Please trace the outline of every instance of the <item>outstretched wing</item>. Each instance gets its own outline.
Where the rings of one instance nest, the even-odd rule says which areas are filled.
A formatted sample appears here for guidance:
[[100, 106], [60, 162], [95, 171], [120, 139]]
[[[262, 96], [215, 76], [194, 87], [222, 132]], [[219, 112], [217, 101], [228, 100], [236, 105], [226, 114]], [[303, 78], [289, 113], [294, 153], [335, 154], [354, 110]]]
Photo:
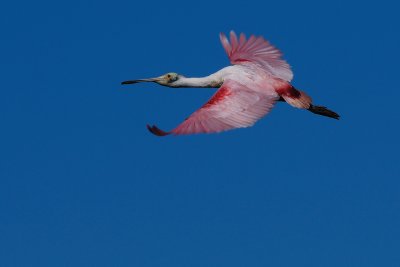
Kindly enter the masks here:
[[213, 95], [209, 101], [196, 111], [177, 127], [169, 132], [165, 132], [154, 126], [148, 126], [148, 128], [154, 135], [163, 136], [169, 134], [181, 135], [183, 134], [210, 133], [219, 132], [231, 129], [247, 127], [251, 126], [270, 111], [277, 99], [277, 95], [269, 95], [254, 91], [235, 81], [226, 79], [220, 89]]
[[242, 64], [245, 62], [251, 62], [259, 64], [263, 69], [272, 75], [277, 77], [286, 81], [291, 81], [293, 77], [293, 74], [288, 63], [282, 59], [282, 53], [262, 37], [255, 37], [253, 34], [247, 41], [243, 32], [238, 39], [235, 33], [231, 30], [230, 35], [230, 43], [224, 33], [220, 33], [220, 40], [232, 64]]

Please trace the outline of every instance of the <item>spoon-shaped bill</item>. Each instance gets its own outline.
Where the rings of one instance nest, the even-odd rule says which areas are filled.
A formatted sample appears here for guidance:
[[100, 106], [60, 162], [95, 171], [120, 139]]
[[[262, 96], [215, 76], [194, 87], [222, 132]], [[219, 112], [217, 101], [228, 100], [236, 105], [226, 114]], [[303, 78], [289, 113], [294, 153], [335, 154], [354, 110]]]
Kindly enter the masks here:
[[143, 82], [155, 82], [159, 79], [157, 78], [150, 78], [148, 79], [143, 79], [129, 80], [121, 82], [122, 85], [127, 84], [133, 84]]

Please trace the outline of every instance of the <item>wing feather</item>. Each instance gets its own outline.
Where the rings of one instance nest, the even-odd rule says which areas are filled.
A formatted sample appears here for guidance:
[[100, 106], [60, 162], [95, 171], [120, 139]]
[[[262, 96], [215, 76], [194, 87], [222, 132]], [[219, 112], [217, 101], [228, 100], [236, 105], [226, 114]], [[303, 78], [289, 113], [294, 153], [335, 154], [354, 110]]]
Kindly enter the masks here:
[[251, 62], [259, 65], [268, 73], [286, 81], [291, 81], [293, 77], [293, 74], [288, 63], [282, 58], [282, 53], [275, 47], [262, 37], [256, 37], [253, 35], [247, 40], [243, 33], [240, 34], [239, 40], [234, 32], [230, 31], [230, 43], [224, 33], [220, 33], [220, 40], [232, 64], [243, 64], [247, 62]]
[[219, 132], [231, 129], [247, 127], [251, 126], [258, 120], [267, 114], [272, 108], [277, 99], [273, 96], [263, 94], [245, 87], [232, 80], [226, 80], [219, 90], [213, 95], [209, 101], [196, 111], [170, 133], [177, 135], [186, 134]]
[[236, 128], [240, 128], [252, 126], [253, 124], [268, 113], [273, 107], [279, 96], [264, 94], [261, 92], [253, 90], [233, 80], [225, 80], [220, 89], [211, 97], [209, 101], [191, 115], [183, 122], [170, 132], [166, 132], [161, 130], [155, 126], [148, 126], [149, 131], [158, 136], [164, 136], [170, 134], [181, 135], [185, 134], [206, 133], [212, 133], [224, 131]]

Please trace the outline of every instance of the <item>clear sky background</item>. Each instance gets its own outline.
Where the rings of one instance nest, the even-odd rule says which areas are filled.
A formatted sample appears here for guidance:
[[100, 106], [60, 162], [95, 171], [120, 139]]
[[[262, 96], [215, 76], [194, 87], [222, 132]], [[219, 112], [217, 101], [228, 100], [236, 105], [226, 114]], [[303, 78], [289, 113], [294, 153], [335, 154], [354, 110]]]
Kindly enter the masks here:
[[[399, 107], [400, 89], [398, 84], [400, 35], [399, 6], [388, 1], [245, 1], [235, 2], [201, 1], [130, 1], [10, 1], [0, 5], [1, 42], [0, 149], [0, 266], [60, 266], [215, 267], [308, 266], [400, 266], [400, 212]], [[293, 85], [311, 94], [316, 104], [325, 105], [339, 113], [343, 119], [337, 121], [292, 108], [282, 102], [253, 127], [218, 134], [160, 138], [150, 134], [145, 127], [148, 122], [167, 130], [172, 129], [213, 95], [214, 89], [172, 89], [151, 84], [120, 86], [122, 80], [157, 76], [172, 71], [188, 76], [205, 76], [229, 64], [217, 34], [231, 31], [262, 35], [283, 51], [295, 74]]]

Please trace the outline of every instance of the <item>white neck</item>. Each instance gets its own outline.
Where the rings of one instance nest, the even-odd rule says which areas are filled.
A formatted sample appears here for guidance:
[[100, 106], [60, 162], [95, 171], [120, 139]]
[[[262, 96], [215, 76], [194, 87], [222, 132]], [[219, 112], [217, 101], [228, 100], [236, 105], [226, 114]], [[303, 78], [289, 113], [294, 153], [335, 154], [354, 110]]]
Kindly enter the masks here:
[[221, 85], [222, 81], [220, 81], [211, 75], [210, 76], [199, 78], [189, 78], [181, 76], [177, 81], [172, 84], [173, 87], [187, 87], [208, 88], [217, 88]]

